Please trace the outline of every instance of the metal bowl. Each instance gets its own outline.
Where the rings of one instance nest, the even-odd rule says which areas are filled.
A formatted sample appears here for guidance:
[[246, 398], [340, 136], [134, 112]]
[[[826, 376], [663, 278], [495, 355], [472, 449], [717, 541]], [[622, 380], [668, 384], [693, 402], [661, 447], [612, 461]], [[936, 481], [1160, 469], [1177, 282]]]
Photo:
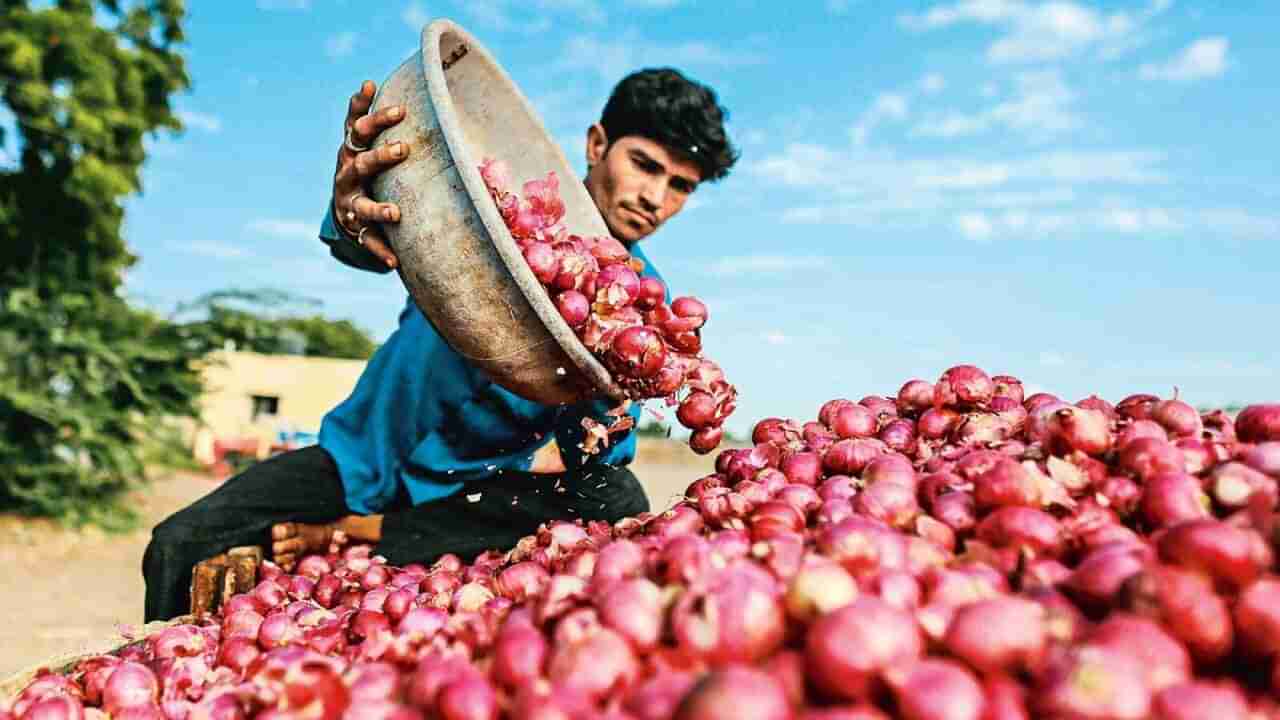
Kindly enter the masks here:
[[406, 106], [406, 118], [380, 135], [378, 145], [398, 141], [409, 145], [408, 159], [377, 177], [372, 190], [376, 200], [399, 204], [402, 221], [385, 227], [400, 262], [400, 275], [414, 301], [449, 345], [501, 386], [521, 396], [545, 404], [574, 403], [604, 395], [620, 400], [626, 397], [605, 368], [576, 337], [530, 269], [490, 197], [477, 167], [483, 158], [506, 161], [517, 185], [553, 170], [560, 176], [566, 226], [579, 235], [610, 234], [589, 194], [523, 94], [489, 52], [476, 39], [452, 21], [443, 19], [430, 22], [421, 33], [421, 48], [386, 79], [374, 101], [374, 110], [394, 103]]

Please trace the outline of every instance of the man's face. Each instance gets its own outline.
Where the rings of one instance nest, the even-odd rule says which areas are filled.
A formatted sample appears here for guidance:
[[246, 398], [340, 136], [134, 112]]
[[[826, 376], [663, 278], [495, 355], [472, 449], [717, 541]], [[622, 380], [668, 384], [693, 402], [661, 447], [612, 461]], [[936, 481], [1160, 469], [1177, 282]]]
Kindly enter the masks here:
[[626, 244], [631, 244], [651, 234], [668, 219], [678, 213], [701, 180], [701, 172], [696, 164], [670, 150], [662, 144], [643, 137], [628, 135], [610, 144], [601, 126], [597, 123], [588, 130], [586, 186], [614, 237]]

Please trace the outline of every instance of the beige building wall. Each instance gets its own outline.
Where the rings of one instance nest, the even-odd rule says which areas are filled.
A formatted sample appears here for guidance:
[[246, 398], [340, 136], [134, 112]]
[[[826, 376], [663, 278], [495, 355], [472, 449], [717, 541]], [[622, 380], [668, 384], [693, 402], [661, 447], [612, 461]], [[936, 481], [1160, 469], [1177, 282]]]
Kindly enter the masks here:
[[238, 351], [221, 351], [211, 355], [202, 371], [206, 389], [201, 399], [201, 421], [214, 437], [221, 439], [254, 436], [274, 437], [277, 430], [284, 429], [315, 433], [319, 431], [322, 416], [350, 395], [367, 361], [284, 355], [269, 355]]

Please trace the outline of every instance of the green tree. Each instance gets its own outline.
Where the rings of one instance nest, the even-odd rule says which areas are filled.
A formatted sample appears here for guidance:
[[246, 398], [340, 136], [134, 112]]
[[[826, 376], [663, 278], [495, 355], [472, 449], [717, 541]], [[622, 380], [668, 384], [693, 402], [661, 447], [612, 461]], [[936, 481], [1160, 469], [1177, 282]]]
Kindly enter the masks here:
[[185, 10], [182, 0], [59, 0], [34, 7], [25, 0], [0, 0], [0, 97], [18, 132], [0, 135], [0, 383], [0, 508], [110, 524], [128, 518], [120, 502], [123, 492], [143, 478], [139, 440], [154, 436], [162, 417], [193, 414], [200, 383], [191, 362], [196, 357], [172, 322], [129, 305], [120, 294], [124, 271], [135, 261], [121, 233], [124, 198], [141, 191], [140, 169], [145, 158], [144, 137], [163, 129], [181, 130], [169, 99], [190, 85], [179, 47]]
[[317, 314], [301, 314], [299, 309], [319, 305], [319, 301], [271, 289], [245, 290], [236, 289], [209, 293], [179, 307], [176, 318], [199, 312], [201, 318], [183, 322], [182, 331], [194, 348], [206, 352], [221, 349], [229, 344], [235, 349], [272, 354], [293, 354], [324, 357], [368, 359], [377, 347], [367, 332], [348, 320], [333, 320]]

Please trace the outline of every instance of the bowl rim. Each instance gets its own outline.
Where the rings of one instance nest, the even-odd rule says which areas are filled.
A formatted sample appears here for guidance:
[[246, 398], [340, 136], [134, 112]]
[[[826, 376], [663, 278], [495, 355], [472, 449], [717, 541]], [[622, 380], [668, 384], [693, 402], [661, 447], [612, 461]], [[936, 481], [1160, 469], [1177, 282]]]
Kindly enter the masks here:
[[444, 76], [444, 60], [440, 55], [442, 37], [448, 33], [460, 39], [468, 54], [475, 53], [492, 69], [503, 90], [513, 97], [549, 146], [560, 163], [575, 182], [577, 177], [559, 145], [555, 142], [531, 104], [488, 50], [468, 32], [452, 20], [441, 18], [430, 22], [421, 33], [421, 68], [431, 102], [436, 109], [436, 116], [457, 172], [488, 235], [513, 280], [546, 329], [577, 368], [595, 388], [614, 400], [623, 401], [629, 396], [613, 379], [608, 370], [577, 337], [556, 308], [549, 294], [536, 278], [493, 202], [459, 124], [454, 102]]

